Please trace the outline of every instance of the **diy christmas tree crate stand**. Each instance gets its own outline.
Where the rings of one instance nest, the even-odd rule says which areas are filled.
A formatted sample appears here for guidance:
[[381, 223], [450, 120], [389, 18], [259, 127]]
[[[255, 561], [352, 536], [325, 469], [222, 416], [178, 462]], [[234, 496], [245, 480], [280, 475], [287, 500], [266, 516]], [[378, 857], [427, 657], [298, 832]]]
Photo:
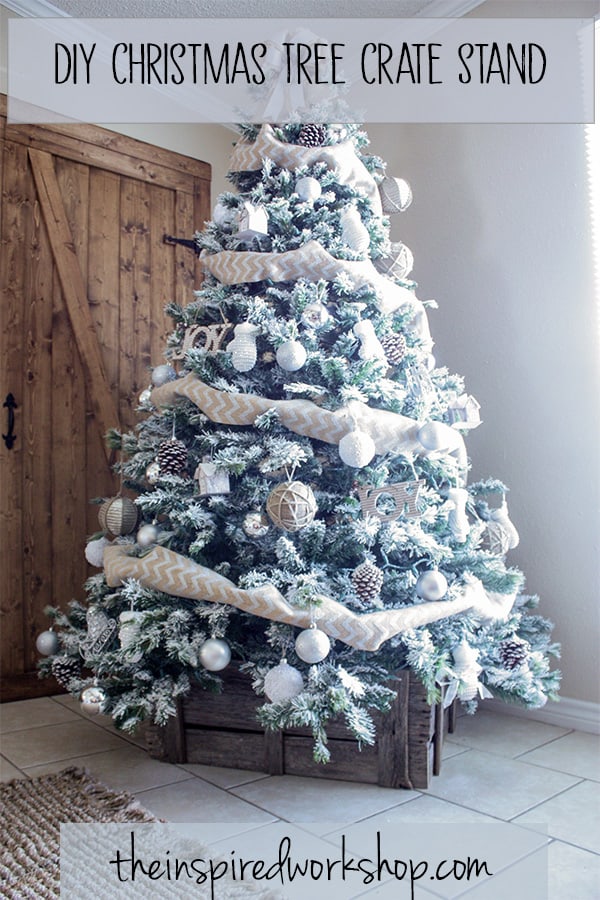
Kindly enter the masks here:
[[359, 749], [355, 740], [342, 723], [330, 723], [328, 731], [331, 760], [326, 766], [313, 761], [313, 740], [309, 729], [296, 728], [279, 731], [264, 731], [256, 720], [255, 711], [262, 701], [252, 690], [250, 677], [231, 667], [223, 672], [224, 691], [217, 695], [195, 687], [179, 705], [178, 714], [164, 727], [148, 725], [146, 739], [150, 757], [176, 763], [188, 762], [282, 774], [339, 779], [396, 788], [428, 788], [432, 775], [439, 774], [444, 733], [454, 729], [454, 706], [444, 712], [441, 704], [429, 706], [423, 684], [408, 670], [399, 671], [397, 684], [398, 696], [388, 714], [375, 714], [377, 733], [376, 745]]

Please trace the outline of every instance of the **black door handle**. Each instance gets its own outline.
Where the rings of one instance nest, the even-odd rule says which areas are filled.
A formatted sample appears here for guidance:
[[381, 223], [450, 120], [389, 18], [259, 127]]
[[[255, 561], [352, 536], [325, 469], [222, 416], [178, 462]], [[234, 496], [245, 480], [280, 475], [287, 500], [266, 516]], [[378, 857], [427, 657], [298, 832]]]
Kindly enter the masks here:
[[7, 449], [12, 449], [17, 436], [14, 433], [15, 415], [14, 411], [17, 407], [17, 405], [13, 395], [9, 392], [3, 405], [8, 411], [8, 425], [7, 434], [3, 434], [2, 436], [5, 442]]

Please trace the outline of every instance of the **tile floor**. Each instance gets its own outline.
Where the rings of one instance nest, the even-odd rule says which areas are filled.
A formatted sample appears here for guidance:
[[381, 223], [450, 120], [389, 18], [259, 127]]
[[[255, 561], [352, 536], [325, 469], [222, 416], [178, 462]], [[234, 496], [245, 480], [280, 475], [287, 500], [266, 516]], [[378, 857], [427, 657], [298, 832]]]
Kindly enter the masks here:
[[[447, 837], [463, 826], [471, 826], [480, 837], [479, 855], [485, 852], [486, 828], [502, 827], [502, 849], [496, 878], [468, 889], [439, 883], [417, 884], [414, 897], [430, 900], [435, 897], [504, 898], [531, 900], [532, 894], [524, 889], [521, 876], [526, 864], [539, 863], [548, 871], [548, 887], [538, 894], [554, 900], [598, 900], [600, 896], [600, 737], [482, 709], [475, 717], [460, 716], [456, 732], [445, 742], [442, 772], [426, 791], [401, 791], [334, 780], [265, 775], [258, 772], [193, 765], [172, 765], [149, 759], [143, 748], [143, 739], [121, 736], [105, 717], [90, 718], [81, 712], [77, 702], [66, 695], [5, 704], [0, 707], [0, 774], [3, 781], [55, 772], [71, 765], [84, 767], [110, 787], [134, 793], [145, 807], [163, 820], [180, 823], [211, 822], [213, 841], [226, 840], [231, 834], [231, 823], [237, 823], [238, 836], [284, 821], [316, 851], [331, 848], [342, 827], [349, 847], [361, 848], [380, 829], [403, 827], [402, 836], [426, 826], [433, 839], [438, 825]], [[410, 896], [398, 893], [398, 883], [392, 879], [373, 889], [346, 895], [379, 898]]]

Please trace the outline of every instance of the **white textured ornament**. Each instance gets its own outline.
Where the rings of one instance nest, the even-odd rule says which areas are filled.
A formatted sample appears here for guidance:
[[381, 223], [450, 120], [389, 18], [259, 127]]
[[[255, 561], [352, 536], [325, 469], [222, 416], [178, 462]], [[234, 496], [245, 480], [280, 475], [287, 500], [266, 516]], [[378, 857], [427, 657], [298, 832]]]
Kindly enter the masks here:
[[59, 640], [56, 632], [51, 629], [47, 629], [39, 634], [36, 640], [36, 648], [41, 655], [46, 656], [51, 656], [57, 653], [59, 646]]
[[114, 639], [117, 631], [117, 624], [115, 620], [107, 616], [100, 608], [92, 606], [88, 608], [86, 615], [87, 627], [87, 634], [80, 644], [80, 651], [85, 661], [88, 662], [105, 651], [110, 645]]
[[419, 597], [427, 601], [435, 601], [439, 600], [446, 594], [448, 587], [447, 580], [443, 574], [437, 570], [428, 570], [420, 574], [416, 584], [416, 591]]
[[505, 532], [507, 541], [508, 549], [513, 549], [518, 546], [520, 538], [517, 530], [511, 521], [509, 517], [507, 504], [504, 498], [500, 507], [492, 511], [489, 518], [498, 525]]
[[447, 498], [453, 506], [449, 513], [448, 522], [453, 538], [460, 543], [464, 543], [469, 535], [470, 529], [468, 518], [466, 514], [466, 504], [469, 498], [469, 494], [467, 490], [463, 488], [450, 488], [446, 493]]
[[317, 301], [307, 305], [304, 310], [301, 317], [301, 322], [306, 326], [312, 328], [317, 328], [325, 324], [330, 319], [330, 315], [326, 307], [323, 303]]
[[353, 325], [353, 332], [360, 342], [360, 347], [358, 353], [359, 357], [364, 360], [375, 359], [386, 360], [386, 354], [380, 342], [375, 333], [373, 325], [370, 320], [362, 320]]
[[243, 521], [242, 528], [247, 536], [253, 538], [260, 538], [265, 536], [269, 530], [269, 524], [267, 518], [259, 512], [254, 511], [247, 514]]
[[177, 373], [173, 367], [167, 364], [161, 364], [154, 368], [151, 376], [152, 384], [157, 387], [177, 379]]
[[234, 332], [235, 335], [232, 341], [228, 344], [227, 349], [231, 354], [233, 367], [239, 372], [246, 372], [251, 370], [256, 363], [257, 357], [256, 339], [260, 331], [259, 326], [246, 322], [235, 325]]
[[342, 238], [345, 243], [354, 250], [359, 253], [363, 253], [368, 250], [370, 243], [370, 236], [368, 231], [361, 219], [360, 215], [355, 207], [351, 207], [343, 211], [340, 219], [342, 230]]
[[140, 661], [143, 655], [142, 651], [131, 651], [130, 647], [138, 640], [140, 632], [140, 623], [144, 613], [140, 611], [130, 610], [122, 612], [119, 617], [119, 640], [121, 649], [127, 651], [127, 661], [131, 663], [136, 663]]
[[148, 483], [153, 486], [157, 483], [160, 477], [160, 466], [158, 462], [154, 461], [146, 468], [145, 473], [145, 477]]
[[375, 455], [376, 450], [375, 443], [368, 433], [357, 430], [353, 430], [344, 436], [339, 442], [338, 449], [341, 460], [347, 465], [354, 468], [362, 468], [368, 465]]
[[320, 182], [316, 179], [309, 176], [299, 178], [295, 185], [295, 190], [302, 201], [313, 202], [321, 196], [322, 190]]
[[96, 715], [100, 714], [102, 705], [105, 701], [106, 697], [104, 691], [99, 687], [95, 685], [90, 685], [83, 690], [80, 696], [80, 707], [83, 712], [92, 715]]
[[303, 345], [298, 340], [288, 340], [279, 346], [276, 353], [276, 360], [280, 367], [286, 371], [291, 372], [297, 371], [305, 364], [307, 357], [307, 353]]
[[326, 633], [322, 631], [315, 626], [311, 626], [300, 633], [297, 637], [295, 643], [295, 649], [298, 657], [308, 664], [315, 664], [320, 662], [326, 658], [330, 651], [330, 640]]
[[229, 646], [224, 640], [216, 638], [210, 638], [203, 643], [200, 648], [198, 654], [199, 663], [206, 669], [214, 672], [223, 670], [229, 663], [231, 659], [231, 651]]
[[104, 562], [104, 549], [110, 543], [104, 536], [98, 539], [89, 541], [85, 548], [85, 558], [89, 564], [97, 568], [103, 568]]
[[295, 667], [289, 665], [284, 658], [280, 663], [266, 674], [264, 682], [265, 692], [269, 700], [274, 703], [281, 703], [292, 699], [300, 694], [304, 687], [304, 683], [302, 675]]
[[412, 201], [412, 191], [408, 182], [403, 179], [390, 176], [386, 176], [379, 185], [379, 190], [381, 198], [383, 212], [389, 214], [399, 213], [405, 211], [410, 205]]
[[139, 529], [136, 536], [136, 541], [139, 546], [145, 548], [150, 546], [155, 543], [158, 537], [158, 527], [154, 524], [144, 524]]

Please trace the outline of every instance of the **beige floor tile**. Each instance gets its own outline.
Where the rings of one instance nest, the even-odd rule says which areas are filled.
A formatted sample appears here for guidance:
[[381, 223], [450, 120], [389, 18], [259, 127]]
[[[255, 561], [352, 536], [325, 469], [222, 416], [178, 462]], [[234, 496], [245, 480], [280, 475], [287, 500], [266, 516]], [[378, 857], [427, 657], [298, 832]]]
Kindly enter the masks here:
[[0, 782], [7, 782], [16, 779], [26, 778], [27, 776], [6, 759], [0, 756]]
[[4, 734], [37, 726], [57, 724], [76, 720], [75, 714], [63, 706], [54, 702], [52, 698], [38, 698], [29, 700], [5, 703], [0, 706], [0, 732]]
[[264, 772], [237, 769], [199, 764], [187, 763], [181, 764], [181, 768], [194, 775], [212, 783], [222, 788], [230, 788], [268, 777]]
[[250, 822], [263, 823], [274, 820], [272, 815], [219, 788], [191, 775], [189, 779], [178, 783], [137, 793], [137, 797], [142, 805], [158, 817], [173, 822], [218, 822], [241, 823]]
[[[548, 868], [547, 847], [529, 855], [515, 864], [494, 873], [491, 878], [478, 879], [474, 886], [461, 881], [462, 890], [457, 896], [464, 900], [548, 900]], [[441, 897], [448, 897], [443, 884], [434, 883], [429, 890]]]
[[453, 743], [492, 753], [497, 753], [504, 756], [514, 757], [567, 734], [569, 730], [518, 717], [480, 710], [473, 716], [468, 715], [461, 718], [451, 739]]
[[548, 834], [560, 840], [577, 845], [593, 852], [600, 853], [600, 783], [589, 781], [583, 781], [515, 819], [514, 823], [534, 827], [538, 823], [547, 823]]
[[320, 778], [309, 778], [283, 775], [269, 777], [260, 781], [234, 788], [232, 792], [254, 803], [277, 816], [292, 822], [330, 823], [342, 825], [374, 814], [411, 799], [416, 796], [415, 792]]
[[[141, 749], [125, 743], [116, 749], [70, 759], [68, 765], [87, 769], [93, 777], [97, 778], [113, 790], [135, 792], [181, 781], [189, 778], [189, 774], [178, 767], [152, 759]], [[41, 775], [60, 771], [65, 765], [64, 761], [54, 761], [43, 765], [26, 768], [26, 772], [32, 778]]]
[[587, 851], [570, 846], [559, 841], [553, 841], [548, 848], [549, 873], [548, 886], [549, 890], [548, 895], [549, 900], [565, 900], [569, 898], [573, 900], [597, 900], [600, 896], [600, 857]]
[[591, 780], [600, 781], [600, 736], [581, 732], [573, 732], [552, 742], [527, 753], [520, 757], [521, 761], [560, 771]]
[[122, 746], [122, 741], [105, 730], [85, 721], [79, 719], [68, 723], [31, 728], [21, 731], [12, 732], [4, 736], [2, 742], [2, 753], [12, 762], [22, 768], [59, 760], [67, 760], [106, 750], [115, 749]]
[[469, 748], [453, 742], [453, 741], [447, 739], [444, 742], [442, 750], [442, 760], [448, 759], [461, 753], [466, 752]]
[[432, 780], [428, 793], [435, 796], [501, 819], [510, 819], [577, 783], [577, 779], [565, 774], [543, 769], [497, 755], [474, 750], [469, 751], [445, 761], [441, 776]]
[[68, 694], [62, 695], [55, 695], [52, 699], [58, 703], [76, 713], [86, 720], [91, 720], [97, 725], [104, 728], [110, 732], [123, 739], [140, 747], [145, 748], [146, 744], [143, 724], [139, 727], [138, 731], [132, 734], [118, 729], [115, 726], [112, 717], [105, 715], [99, 715], [92, 717], [82, 711], [79, 700]]

